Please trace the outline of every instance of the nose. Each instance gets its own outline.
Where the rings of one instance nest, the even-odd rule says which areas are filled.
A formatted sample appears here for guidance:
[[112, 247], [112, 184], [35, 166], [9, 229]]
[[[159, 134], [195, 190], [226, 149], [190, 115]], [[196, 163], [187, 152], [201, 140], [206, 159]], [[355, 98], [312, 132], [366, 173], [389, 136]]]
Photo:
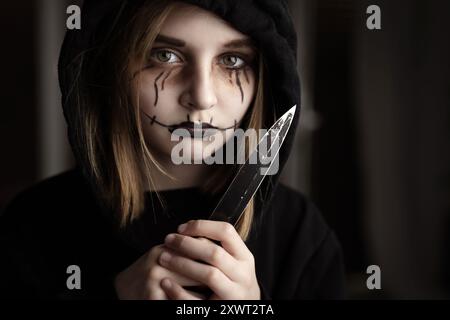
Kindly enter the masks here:
[[191, 74], [187, 77], [189, 84], [186, 91], [181, 95], [181, 104], [185, 107], [191, 109], [209, 109], [213, 107], [217, 104], [217, 98], [215, 90], [212, 72], [210, 64], [198, 64], [186, 72]]

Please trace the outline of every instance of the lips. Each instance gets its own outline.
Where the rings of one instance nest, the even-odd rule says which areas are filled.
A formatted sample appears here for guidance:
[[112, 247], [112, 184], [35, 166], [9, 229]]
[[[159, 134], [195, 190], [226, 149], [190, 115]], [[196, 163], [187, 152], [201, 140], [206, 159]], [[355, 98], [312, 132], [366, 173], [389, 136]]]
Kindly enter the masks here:
[[174, 126], [176, 128], [190, 128], [195, 129], [193, 128], [211, 129], [217, 129], [217, 127], [213, 126], [208, 123], [204, 122], [195, 122], [197, 123], [191, 122], [186, 122], [188, 121], [184, 122], [183, 122]]
[[188, 121], [172, 126], [172, 132], [178, 129], [183, 129], [187, 130], [190, 134], [191, 138], [203, 138], [208, 137], [215, 134], [216, 133], [218, 128], [208, 123], [202, 122], [186, 122]]

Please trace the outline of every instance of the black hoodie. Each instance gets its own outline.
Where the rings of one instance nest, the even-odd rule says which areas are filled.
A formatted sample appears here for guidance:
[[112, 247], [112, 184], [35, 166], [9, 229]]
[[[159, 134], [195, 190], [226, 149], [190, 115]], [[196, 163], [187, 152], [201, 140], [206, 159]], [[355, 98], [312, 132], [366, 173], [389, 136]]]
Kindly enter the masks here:
[[[74, 134], [76, 120], [70, 102], [72, 85], [82, 70], [84, 52], [100, 45], [142, 4], [142, 0], [115, 1], [109, 0], [86, 0], [82, 12], [82, 30], [67, 31], [60, 56], [59, 72], [63, 108], [68, 127], [69, 138], [77, 163], [75, 169], [44, 181], [17, 196], [2, 214], [0, 222], [0, 296], [11, 297], [74, 298], [116, 298], [113, 283], [114, 276], [130, 265], [154, 245], [162, 243], [165, 235], [175, 231], [179, 223], [195, 218], [206, 218], [218, 198], [204, 196], [196, 187], [162, 192], [170, 208], [171, 216], [159, 214], [164, 210], [152, 199], [153, 193], [147, 193], [146, 214], [123, 232], [118, 232], [111, 217], [98, 200], [92, 179], [88, 173], [86, 155], [79, 152], [79, 143]], [[263, 299], [297, 299], [344, 298], [344, 275], [341, 249], [335, 236], [314, 206], [299, 193], [278, 183], [280, 173], [290, 153], [301, 108], [297, 108], [291, 129], [280, 151], [278, 175], [267, 176], [255, 198], [255, 222], [246, 244], [255, 257], [257, 276]], [[211, 11], [251, 38], [264, 55], [267, 80], [265, 85], [266, 105], [277, 119], [293, 105], [300, 106], [300, 89], [296, 63], [297, 39], [285, 0], [225, 0], [184, 0]], [[68, 290], [66, 283], [68, 277], [67, 268], [72, 265], [79, 266], [82, 272], [82, 290]], [[273, 118], [265, 122], [266, 129], [273, 124]]]

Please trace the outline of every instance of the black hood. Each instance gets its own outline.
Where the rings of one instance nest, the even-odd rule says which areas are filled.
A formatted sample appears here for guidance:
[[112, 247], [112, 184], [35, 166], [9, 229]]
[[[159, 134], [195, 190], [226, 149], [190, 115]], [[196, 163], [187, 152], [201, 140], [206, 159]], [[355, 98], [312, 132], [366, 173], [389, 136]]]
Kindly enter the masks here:
[[[269, 129], [273, 122], [293, 106], [297, 105], [296, 113], [290, 130], [280, 151], [279, 158], [279, 172], [275, 175], [267, 176], [255, 198], [257, 208], [266, 208], [271, 199], [281, 173], [290, 153], [299, 119], [300, 109], [300, 84], [297, 72], [297, 39], [296, 34], [286, 1], [280, 0], [185, 0], [184, 2], [195, 5], [212, 12], [231, 24], [236, 29], [252, 38], [257, 47], [263, 53], [265, 64], [265, 107], [270, 109], [269, 114], [273, 114], [274, 118], [268, 119], [264, 126]], [[118, 28], [127, 20], [128, 15], [139, 8], [145, 0], [85, 0], [82, 10], [82, 30], [68, 30], [61, 50], [58, 68], [63, 110], [68, 126], [69, 140], [79, 167], [84, 170], [86, 159], [85, 155], [79, 154], [79, 146], [73, 130], [77, 125], [72, 104], [66, 103], [71, 96], [71, 91], [80, 73], [84, 59], [84, 53], [95, 47], [100, 46]], [[89, 175], [83, 170], [89, 180]]]

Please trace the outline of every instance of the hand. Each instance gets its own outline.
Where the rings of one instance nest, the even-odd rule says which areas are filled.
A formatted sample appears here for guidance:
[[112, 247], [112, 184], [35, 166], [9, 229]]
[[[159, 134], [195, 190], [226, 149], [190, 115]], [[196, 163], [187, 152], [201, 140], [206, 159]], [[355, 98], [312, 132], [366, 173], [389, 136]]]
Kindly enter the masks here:
[[[128, 268], [117, 275], [114, 283], [117, 295], [119, 299], [131, 299], [166, 300], [169, 298], [161, 287], [161, 279], [169, 277], [179, 286], [195, 286], [202, 285], [197, 281], [193, 280], [169, 270], [159, 265], [157, 261], [165, 245], [159, 245], [154, 247], [135, 262]], [[186, 290], [186, 295], [192, 299], [204, 299], [205, 297], [196, 293]]]
[[[171, 250], [164, 250], [159, 259], [160, 264], [170, 270], [202, 283], [211, 289], [213, 293], [210, 299], [226, 299], [241, 300], [260, 299], [261, 295], [255, 272], [255, 266], [254, 257], [232, 225], [225, 222], [202, 220], [194, 220], [178, 227], [179, 234], [169, 234], [165, 240], [165, 245]], [[169, 275], [163, 282], [162, 288], [170, 299], [185, 299], [187, 294], [186, 290], [176, 283]], [[222, 246], [218, 245], [209, 239], [220, 241]], [[171, 284], [170, 288], [165, 286], [166, 282]]]

